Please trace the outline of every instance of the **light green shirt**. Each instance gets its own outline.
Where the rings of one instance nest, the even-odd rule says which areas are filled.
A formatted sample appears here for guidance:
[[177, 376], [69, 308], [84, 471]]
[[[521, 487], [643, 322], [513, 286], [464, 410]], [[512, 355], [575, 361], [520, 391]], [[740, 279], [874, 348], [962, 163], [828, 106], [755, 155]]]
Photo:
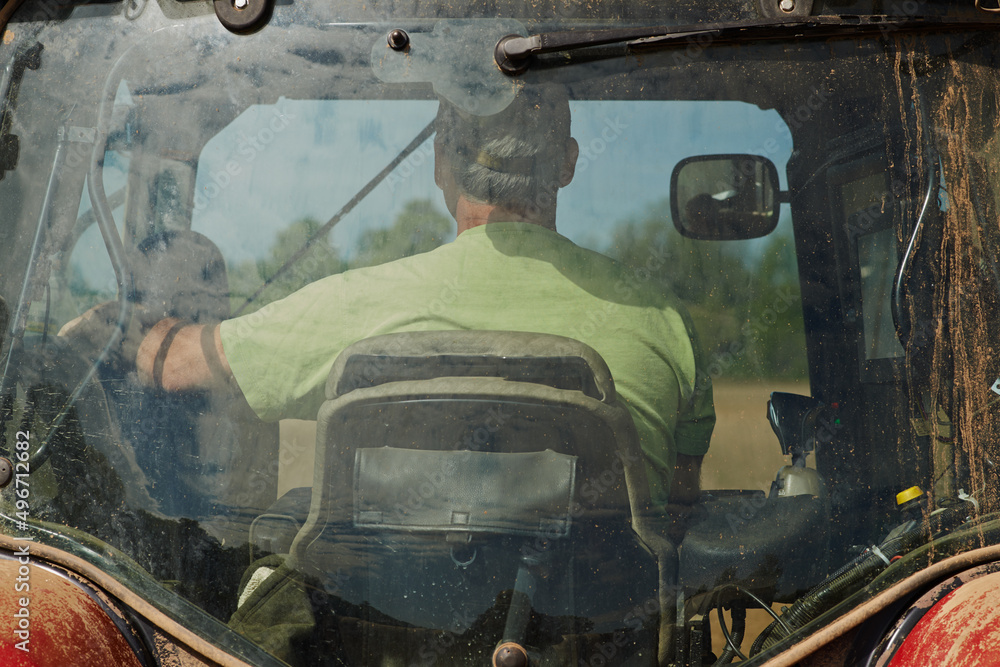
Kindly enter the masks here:
[[329, 276], [251, 314], [222, 323], [222, 343], [236, 380], [253, 408], [263, 420], [286, 418], [315, 419], [324, 397], [324, 386], [335, 358], [350, 344], [370, 336], [407, 331], [469, 329], [523, 331], [555, 334], [577, 339], [593, 347], [608, 362], [619, 397], [631, 410], [647, 460], [654, 502], [665, 503], [677, 452], [696, 456], [706, 453], [715, 420], [710, 383], [696, 388], [696, 357], [685, 312], [674, 296], [648, 280], [648, 272], [633, 271], [601, 254], [581, 248], [559, 234], [529, 223], [491, 223], [462, 232], [455, 241], [432, 251], [385, 264]]

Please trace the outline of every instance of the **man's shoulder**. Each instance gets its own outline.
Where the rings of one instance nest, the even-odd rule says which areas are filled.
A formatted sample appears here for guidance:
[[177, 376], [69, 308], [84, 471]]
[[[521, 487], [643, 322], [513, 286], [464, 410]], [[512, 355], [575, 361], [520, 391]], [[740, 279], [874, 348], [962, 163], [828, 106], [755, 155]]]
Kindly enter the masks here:
[[629, 263], [603, 253], [577, 245], [568, 239], [564, 239], [563, 244], [565, 256], [574, 258], [573, 263], [566, 266], [576, 266], [581, 276], [588, 278], [593, 287], [603, 286], [603, 295], [627, 305], [684, 311], [684, 307], [671, 288], [664, 267], [666, 259], [658, 254], [655, 249], [650, 249], [649, 257], [638, 263]]

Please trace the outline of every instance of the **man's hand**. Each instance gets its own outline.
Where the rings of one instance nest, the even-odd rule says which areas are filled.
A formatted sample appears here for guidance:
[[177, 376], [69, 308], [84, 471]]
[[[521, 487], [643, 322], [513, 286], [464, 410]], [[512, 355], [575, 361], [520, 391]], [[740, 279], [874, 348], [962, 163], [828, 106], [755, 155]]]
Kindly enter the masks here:
[[[123, 374], [137, 370], [139, 380], [148, 387], [161, 387], [169, 391], [231, 388], [233, 382], [231, 370], [222, 348], [218, 325], [193, 325], [172, 317], [157, 320], [140, 305], [136, 305], [123, 337], [111, 348], [106, 362]], [[119, 306], [118, 302], [107, 302], [94, 307], [63, 326], [58, 335], [67, 338], [73, 347], [89, 358], [94, 360], [118, 329]]]
[[[87, 358], [96, 359], [112, 337], [117, 335], [119, 324], [119, 302], [109, 301], [93, 307], [80, 316], [66, 323], [57, 334], [67, 339], [76, 350]], [[146, 328], [143, 324], [143, 308], [137, 304], [122, 336], [111, 348], [105, 362], [122, 373], [127, 373], [134, 369], [138, 349], [144, 337]]]
[[140, 380], [146, 385], [174, 391], [213, 389], [233, 389], [235, 385], [231, 370], [223, 349], [218, 325], [197, 325], [187, 324], [176, 318], [165, 318], [151, 328], [139, 347], [136, 362]]

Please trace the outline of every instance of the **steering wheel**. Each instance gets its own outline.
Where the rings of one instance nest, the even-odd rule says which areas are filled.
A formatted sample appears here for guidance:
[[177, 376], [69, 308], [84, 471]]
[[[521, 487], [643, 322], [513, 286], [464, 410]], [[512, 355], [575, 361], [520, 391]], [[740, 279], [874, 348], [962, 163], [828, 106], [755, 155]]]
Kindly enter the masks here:
[[146, 491], [146, 479], [136, 463], [134, 454], [124, 441], [111, 415], [103, 386], [93, 375], [93, 364], [78, 352], [71, 341], [61, 337], [32, 335], [18, 341], [10, 352], [0, 405], [0, 445], [10, 452], [18, 440], [28, 442], [28, 462], [19, 461], [21, 472], [36, 473], [47, 464], [51, 466], [57, 483], [57, 491], [47, 497], [41, 490], [33, 492], [32, 515], [74, 525], [95, 521], [102, 513], [93, 511], [97, 507], [113, 508], [125, 503], [133, 507], [151, 508], [153, 504]]

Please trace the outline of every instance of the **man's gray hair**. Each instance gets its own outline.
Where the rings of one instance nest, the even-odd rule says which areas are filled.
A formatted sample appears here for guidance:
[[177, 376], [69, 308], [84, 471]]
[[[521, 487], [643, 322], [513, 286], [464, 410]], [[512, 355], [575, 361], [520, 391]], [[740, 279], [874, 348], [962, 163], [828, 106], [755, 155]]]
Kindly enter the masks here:
[[482, 117], [466, 113], [442, 99], [437, 116], [438, 141], [448, 158], [458, 185], [465, 195], [479, 201], [516, 211], [545, 208], [551, 204], [560, 185], [567, 141], [570, 136], [570, 117], [567, 95], [562, 87], [522, 87], [513, 103], [498, 114]]

